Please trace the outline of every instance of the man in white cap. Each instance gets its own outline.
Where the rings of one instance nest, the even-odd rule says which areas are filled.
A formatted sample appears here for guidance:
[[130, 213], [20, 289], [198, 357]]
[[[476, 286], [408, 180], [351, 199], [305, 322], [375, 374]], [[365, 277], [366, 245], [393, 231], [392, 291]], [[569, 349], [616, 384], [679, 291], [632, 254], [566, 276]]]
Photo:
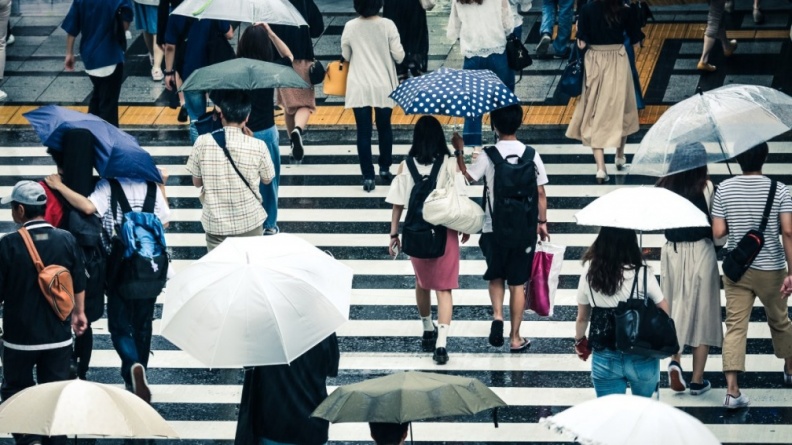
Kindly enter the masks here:
[[[20, 233], [15, 231], [0, 239], [0, 300], [3, 304], [4, 347], [2, 360], [3, 364], [3, 380], [0, 395], [4, 401], [19, 392], [36, 384], [67, 380], [72, 352], [72, 328], [78, 336], [83, 333], [87, 325], [84, 309], [84, 292], [86, 276], [82, 255], [74, 238], [69, 232], [55, 228], [45, 221], [46, 194], [41, 184], [31, 181], [20, 181], [14, 187], [11, 194], [0, 201], [4, 205], [11, 204], [13, 221], [27, 230], [40, 257], [45, 266], [56, 264], [66, 268], [72, 276], [75, 304], [71, 317], [62, 322], [55, 313], [40, 290], [37, 271]], [[17, 444], [41, 443], [42, 438], [34, 435], [14, 435]], [[65, 437], [49, 443], [65, 442]], [[36, 381], [32, 378], [36, 369]]]

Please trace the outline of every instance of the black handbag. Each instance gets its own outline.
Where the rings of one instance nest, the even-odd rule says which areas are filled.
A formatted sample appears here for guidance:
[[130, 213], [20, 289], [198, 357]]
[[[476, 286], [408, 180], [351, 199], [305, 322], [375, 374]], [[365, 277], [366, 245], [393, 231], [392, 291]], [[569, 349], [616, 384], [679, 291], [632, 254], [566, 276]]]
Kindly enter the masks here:
[[312, 85], [316, 85], [320, 84], [325, 80], [326, 70], [323, 64], [319, 61], [315, 60], [309, 70], [309, 80]]
[[212, 110], [200, 116], [194, 123], [197, 131], [199, 135], [210, 133], [223, 128], [221, 119], [220, 115], [216, 111]]
[[765, 243], [764, 232], [766, 229], [777, 188], [777, 182], [771, 179], [771, 185], [760, 226], [758, 230], [749, 230], [738, 243], [724, 258], [722, 265], [723, 274], [733, 282], [738, 282], [749, 268], [762, 249]]
[[506, 55], [509, 68], [515, 71], [520, 71], [532, 65], [533, 61], [527, 49], [522, 42], [513, 35], [512, 35], [507, 39], [506, 46]]
[[558, 90], [570, 97], [579, 97], [582, 93], [583, 85], [585, 81], [585, 73], [583, 52], [578, 48], [577, 44], [573, 44], [569, 59], [567, 65], [562, 73], [558, 86]]
[[638, 285], [640, 269], [636, 270], [632, 289], [628, 300], [620, 302], [615, 311], [615, 345], [617, 350], [624, 353], [656, 358], [666, 358], [680, 351], [674, 322], [663, 310], [658, 308], [648, 296], [648, 268], [644, 266], [644, 294], [643, 298], [639, 298], [638, 291]]

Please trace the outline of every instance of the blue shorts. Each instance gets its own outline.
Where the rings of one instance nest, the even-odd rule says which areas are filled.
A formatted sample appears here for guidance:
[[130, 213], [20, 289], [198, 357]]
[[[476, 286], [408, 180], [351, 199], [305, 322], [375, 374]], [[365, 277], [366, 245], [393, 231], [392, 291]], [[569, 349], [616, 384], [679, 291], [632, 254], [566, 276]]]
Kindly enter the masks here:
[[137, 29], [150, 34], [157, 35], [157, 6], [149, 5], [144, 5], [134, 1], [134, 20]]

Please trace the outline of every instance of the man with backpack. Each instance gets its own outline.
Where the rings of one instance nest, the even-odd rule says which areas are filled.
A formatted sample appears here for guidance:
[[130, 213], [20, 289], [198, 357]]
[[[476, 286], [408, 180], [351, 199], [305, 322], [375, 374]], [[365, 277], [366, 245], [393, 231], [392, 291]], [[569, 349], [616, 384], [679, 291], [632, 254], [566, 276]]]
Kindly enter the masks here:
[[[125, 178], [100, 180], [89, 197], [84, 197], [64, 185], [59, 175], [51, 175], [46, 180], [49, 187], [60, 193], [71, 206], [87, 215], [97, 214], [101, 219], [105, 235], [102, 240], [109, 257], [107, 264], [107, 309], [108, 327], [113, 345], [122, 360], [121, 374], [127, 388], [149, 403], [151, 396], [146, 377], [146, 368], [149, 356], [155, 303], [165, 284], [167, 278], [168, 260], [163, 232], [169, 223], [170, 212], [166, 198], [163, 184]], [[163, 171], [163, 183], [167, 178]]]
[[516, 104], [490, 112], [490, 117], [499, 142], [481, 152], [473, 165], [468, 170], [464, 163], [462, 150], [464, 145], [462, 138], [456, 132], [452, 140], [459, 167], [468, 180], [476, 181], [484, 177], [485, 189], [483, 201], [485, 219], [479, 243], [486, 260], [487, 268], [484, 279], [489, 281], [489, 292], [493, 308], [493, 320], [488, 342], [495, 347], [503, 346], [503, 304], [506, 284], [510, 293], [510, 317], [511, 321], [510, 344], [512, 353], [522, 352], [530, 348], [530, 341], [519, 334], [525, 304], [524, 285], [529, 282], [537, 237], [549, 241], [547, 226], [547, 202], [544, 187], [548, 180], [542, 160], [534, 149], [519, 142], [515, 136], [522, 122], [523, 112], [521, 105]]
[[[39, 384], [67, 380], [72, 352], [72, 329], [79, 337], [88, 325], [83, 309], [86, 277], [81, 254], [73, 235], [55, 228], [43, 220], [47, 199], [43, 186], [32, 181], [20, 181], [14, 186], [11, 195], [2, 199], [2, 205], [11, 204], [13, 221], [21, 226], [19, 231], [7, 235], [0, 239], [0, 300], [3, 304], [4, 346], [2, 360], [3, 381], [0, 395], [4, 401], [26, 388]], [[49, 283], [58, 282], [58, 290], [65, 289], [65, 293], [58, 292], [57, 304], [50, 304], [52, 294], [46, 296], [41, 281], [43, 277]], [[17, 444], [41, 443], [41, 436], [14, 434]], [[41, 273], [34, 267], [34, 258], [38, 258], [44, 267]], [[59, 442], [65, 443], [64, 437]]]

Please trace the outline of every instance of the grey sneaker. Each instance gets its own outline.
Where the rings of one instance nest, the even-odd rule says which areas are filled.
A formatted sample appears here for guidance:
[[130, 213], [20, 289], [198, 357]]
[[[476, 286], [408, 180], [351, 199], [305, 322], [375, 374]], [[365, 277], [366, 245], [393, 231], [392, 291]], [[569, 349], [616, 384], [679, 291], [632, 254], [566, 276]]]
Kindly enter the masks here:
[[754, 7], [753, 12], [753, 20], [755, 24], [762, 24], [764, 21], [764, 17], [763, 12], [759, 9]]
[[539, 42], [536, 48], [536, 55], [542, 56], [547, 54], [548, 48], [552, 41], [551, 34], [543, 33]]
[[267, 236], [275, 235], [279, 233], [279, 228], [276, 226], [272, 228], [265, 228], [262, 235]]
[[742, 394], [736, 397], [727, 393], [725, 398], [724, 405], [727, 409], [738, 409], [748, 407], [750, 403], [748, 397]]

